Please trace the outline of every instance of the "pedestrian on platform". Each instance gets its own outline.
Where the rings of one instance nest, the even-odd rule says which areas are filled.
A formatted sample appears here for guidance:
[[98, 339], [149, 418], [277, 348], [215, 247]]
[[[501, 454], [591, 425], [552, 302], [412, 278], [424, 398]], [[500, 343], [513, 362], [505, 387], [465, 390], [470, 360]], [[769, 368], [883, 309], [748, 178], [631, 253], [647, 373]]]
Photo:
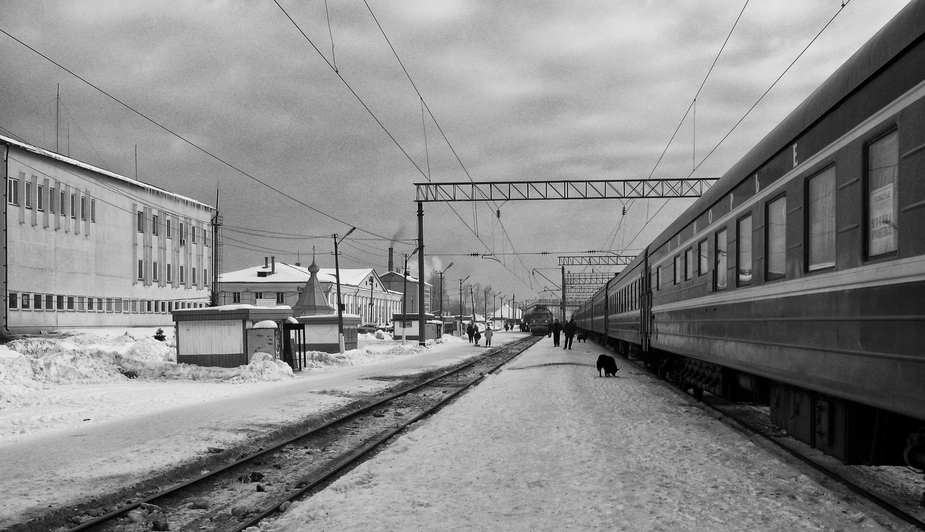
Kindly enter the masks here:
[[486, 347], [490, 347], [491, 345], [491, 340], [493, 335], [493, 331], [491, 327], [487, 327], [485, 331]]
[[478, 326], [473, 326], [474, 334], [475, 345], [478, 346], [482, 336], [478, 328]]
[[577, 325], [572, 317], [569, 322], [564, 325], [563, 331], [565, 335], [565, 342], [564, 349], [572, 349], [573, 338], [577, 331]]
[[466, 332], [468, 339], [469, 343], [473, 343], [473, 339], [474, 335], [473, 325], [470, 323], [467, 327]]
[[551, 326], [551, 332], [554, 342], [554, 346], [558, 347], [560, 344], [560, 337], [562, 329], [562, 326], [557, 318]]

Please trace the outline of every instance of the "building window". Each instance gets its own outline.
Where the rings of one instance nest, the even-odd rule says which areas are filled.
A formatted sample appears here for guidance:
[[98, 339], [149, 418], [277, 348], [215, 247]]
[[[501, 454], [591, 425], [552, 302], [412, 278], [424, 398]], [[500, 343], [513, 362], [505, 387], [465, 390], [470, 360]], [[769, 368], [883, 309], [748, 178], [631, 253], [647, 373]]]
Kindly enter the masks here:
[[44, 305], [46, 310], [54, 310], [55, 307], [54, 302], [54, 296], [51, 294], [46, 294], [45, 297], [45, 305]]
[[60, 213], [63, 217], [67, 215], [66, 208], [67, 207], [66, 202], [66, 191], [62, 189], [60, 191], [60, 200], [59, 205], [60, 209]]
[[56, 300], [57, 305], [56, 306], [57, 310], [61, 311], [65, 310], [65, 297], [62, 295], [58, 295], [56, 296], [57, 302]]
[[157, 236], [158, 236], [158, 215], [153, 215], [152, 218], [152, 235]]
[[727, 230], [723, 229], [716, 233], [715, 238], [715, 248], [716, 252], [714, 262], [715, 267], [714, 289], [718, 291], [727, 289], [728, 265], [727, 251], [728, 247]]
[[86, 196], [82, 196], [80, 200], [80, 216], [81, 220], [86, 221], [87, 219], [87, 200]]
[[74, 296], [67, 296], [67, 310], [70, 311], [74, 311], [75, 309], [75, 300]]
[[87, 311], [93, 311], [95, 310], [94, 306], [95, 298], [91, 297], [87, 297]]
[[693, 248], [688, 248], [685, 252], [685, 280], [689, 280], [693, 278]]
[[10, 292], [8, 298], [8, 307], [13, 310], [18, 309], [19, 303], [19, 294], [15, 292]]
[[30, 294], [24, 293], [22, 294], [21, 309], [24, 310], [29, 310], [30, 308], [31, 298]]
[[285, 294], [284, 292], [277, 292], [276, 295], [276, 303], [280, 305], [284, 304], [285, 300], [284, 298]]
[[241, 301], [241, 296], [240, 292], [233, 292], [232, 295], [232, 303], [240, 303]]
[[166, 238], [169, 238], [168, 239], [172, 238], [171, 225], [172, 223], [170, 217], [168, 217], [170, 216], [166, 217]]
[[77, 310], [83, 312], [81, 311], [85, 311], [85, 297], [83, 296], [78, 296], [77, 299]]
[[41, 184], [37, 184], [37, 194], [36, 207], [38, 211], [44, 211], [44, 197], [45, 187]]
[[43, 302], [44, 298], [42, 294], [34, 294], [33, 299], [33, 308], [36, 310], [42, 310], [43, 306]]
[[766, 217], [766, 243], [767, 247], [766, 264], [766, 280], [773, 280], [786, 278], [786, 197], [782, 196], [768, 203]]
[[255, 300], [263, 299], [263, 293], [261, 292], [255, 292]]
[[140, 233], [144, 233], [144, 222], [145, 220], [143, 211], [138, 211], [137, 214], [137, 231]]
[[19, 205], [19, 180], [15, 178], [8, 178], [8, 203], [14, 205]]
[[122, 313], [123, 311], [123, 302], [121, 298], [114, 298], [114, 312], [117, 313]]
[[707, 273], [709, 267], [708, 256], [708, 249], [707, 240], [702, 240], [698, 245], [698, 255], [699, 259], [698, 270], [698, 275], [703, 275]]
[[25, 181], [25, 208], [30, 209], [33, 207], [32, 200], [32, 183], [29, 181]]
[[868, 229], [867, 233], [868, 256], [873, 257], [897, 251], [898, 237], [898, 132], [894, 130], [869, 145], [867, 153]]
[[54, 214], [55, 212], [55, 199], [56, 195], [54, 187], [49, 187], [49, 191], [48, 200], [49, 198], [48, 207], [49, 213]]
[[208, 276], [208, 271], [207, 269], [203, 269], [202, 280], [204, 285], [208, 285], [209, 281]]
[[166, 282], [172, 282], [172, 266], [169, 262], [166, 265]]
[[102, 312], [104, 309], [104, 305], [103, 300], [102, 298], [98, 298], [96, 299], [97, 303], [97, 312]]
[[157, 261], [153, 261], [152, 264], [152, 277], [153, 281], [158, 281], [159, 279], [159, 270]]
[[144, 280], [144, 260], [139, 258], [138, 262], [137, 279], [140, 280]]
[[179, 231], [180, 245], [184, 245], [185, 244], [185, 240], [184, 223], [180, 221], [179, 226]]
[[184, 266], [180, 264], [179, 269], [179, 280], [180, 284], [185, 282], [184, 270]]
[[193, 227], [190, 232], [191, 236], [191, 242], [194, 244], [198, 243], [197, 242], [197, 232], [195, 227]]
[[742, 286], [751, 284], [752, 278], [752, 215], [747, 215], [739, 220], [737, 224], [737, 255], [736, 259], [737, 275], [737, 285]]
[[191, 281], [193, 285], [197, 285], [197, 272], [195, 267], [194, 267], [192, 268], [191, 269]]
[[76, 194], [71, 193], [70, 198], [70, 217], [75, 220], [77, 216], [77, 207]]
[[94, 223], [96, 222], [96, 216], [95, 199], [91, 199], [90, 204], [90, 210], [91, 222]]

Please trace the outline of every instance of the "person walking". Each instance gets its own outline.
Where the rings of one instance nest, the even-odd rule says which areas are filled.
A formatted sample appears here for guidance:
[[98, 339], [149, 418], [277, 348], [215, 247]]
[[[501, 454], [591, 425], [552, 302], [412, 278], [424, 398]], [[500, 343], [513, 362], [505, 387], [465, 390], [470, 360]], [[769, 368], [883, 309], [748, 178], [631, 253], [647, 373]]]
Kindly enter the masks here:
[[562, 331], [562, 326], [557, 318], [551, 326], [551, 331], [553, 338], [554, 346], [558, 347], [560, 344], [560, 335]]
[[493, 331], [491, 327], [490, 326], [486, 328], [485, 333], [486, 347], [490, 347], [491, 345], [491, 340], [493, 335]]
[[565, 342], [564, 349], [572, 349], [573, 338], [577, 331], [577, 325], [572, 317], [569, 322], [564, 325], [563, 331], [565, 335]]
[[474, 334], [473, 325], [470, 323], [467, 327], [466, 331], [468, 338], [469, 343], [473, 343]]
[[478, 326], [473, 326], [474, 334], [475, 345], [478, 346], [482, 335], [481, 334], [478, 328]]

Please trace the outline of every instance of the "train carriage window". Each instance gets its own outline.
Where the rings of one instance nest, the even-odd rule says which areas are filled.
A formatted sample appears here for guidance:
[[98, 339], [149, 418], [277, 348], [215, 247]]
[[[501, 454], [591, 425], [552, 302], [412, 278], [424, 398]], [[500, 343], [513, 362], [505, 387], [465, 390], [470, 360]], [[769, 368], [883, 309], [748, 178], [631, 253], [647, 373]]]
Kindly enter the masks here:
[[689, 280], [693, 278], [693, 248], [688, 248], [685, 252], [685, 280]]
[[736, 250], [737, 286], [745, 286], [751, 284], [752, 278], [752, 216], [748, 215], [737, 221], [737, 243]]
[[867, 153], [868, 227], [868, 255], [872, 257], [897, 251], [898, 237], [898, 132], [894, 130], [869, 145]]
[[832, 166], [807, 181], [807, 224], [807, 270], [812, 271], [835, 266], [835, 210], [836, 206], [835, 185], [835, 167]]
[[679, 284], [682, 278], [683, 266], [682, 262], [683, 258], [680, 254], [674, 257], [674, 284]]
[[767, 245], [766, 262], [766, 280], [773, 280], [786, 278], [786, 196], [781, 196], [767, 204], [766, 241]]
[[722, 229], [715, 234], [715, 246], [716, 252], [714, 261], [715, 267], [714, 289], [718, 291], [727, 289], [727, 281], [728, 273], [727, 269], [728, 265], [727, 248], [728, 250], [727, 229]]
[[708, 249], [707, 240], [703, 240], [698, 243], [698, 252], [699, 258], [698, 271], [698, 275], [703, 275], [707, 273], [709, 267], [708, 258]]

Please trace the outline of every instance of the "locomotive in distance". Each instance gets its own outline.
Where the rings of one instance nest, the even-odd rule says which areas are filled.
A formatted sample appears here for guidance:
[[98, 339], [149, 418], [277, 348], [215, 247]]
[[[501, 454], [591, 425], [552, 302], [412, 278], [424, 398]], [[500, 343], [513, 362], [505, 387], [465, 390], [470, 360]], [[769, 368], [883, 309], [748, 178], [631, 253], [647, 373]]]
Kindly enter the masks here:
[[530, 332], [535, 336], [543, 336], [549, 334], [553, 321], [553, 314], [545, 305], [536, 305], [523, 316], [522, 322], [524, 331]]
[[615, 277], [574, 312], [580, 330], [622, 355], [640, 358], [654, 371], [701, 398], [704, 391], [734, 401], [757, 401], [768, 405], [772, 422], [796, 438], [849, 464], [909, 465], [925, 469], [925, 243], [925, 61], [925, 0], [913, 0]]

